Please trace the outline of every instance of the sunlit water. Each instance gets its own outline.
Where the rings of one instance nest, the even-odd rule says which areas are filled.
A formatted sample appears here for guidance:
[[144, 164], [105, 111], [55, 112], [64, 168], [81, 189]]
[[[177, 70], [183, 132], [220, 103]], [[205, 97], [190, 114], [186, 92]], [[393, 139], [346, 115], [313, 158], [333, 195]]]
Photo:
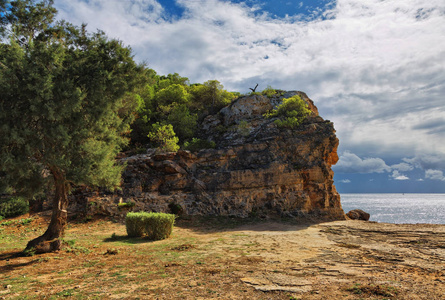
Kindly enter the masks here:
[[445, 194], [341, 194], [341, 201], [343, 209], [346, 213], [353, 209], [361, 209], [370, 214], [370, 221], [384, 222], [389, 223], [407, 223], [414, 224], [418, 223], [441, 224], [445, 224]]

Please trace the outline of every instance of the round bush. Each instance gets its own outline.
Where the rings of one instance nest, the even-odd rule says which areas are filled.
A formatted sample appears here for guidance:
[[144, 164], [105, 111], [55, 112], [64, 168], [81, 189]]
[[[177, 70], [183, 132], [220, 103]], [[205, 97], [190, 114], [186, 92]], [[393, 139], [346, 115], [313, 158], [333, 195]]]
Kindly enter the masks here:
[[154, 240], [159, 240], [167, 238], [171, 235], [173, 228], [175, 219], [175, 215], [172, 214], [147, 212], [129, 212], [126, 216], [125, 222], [128, 236], [133, 237], [138, 237], [147, 236], [147, 238]]

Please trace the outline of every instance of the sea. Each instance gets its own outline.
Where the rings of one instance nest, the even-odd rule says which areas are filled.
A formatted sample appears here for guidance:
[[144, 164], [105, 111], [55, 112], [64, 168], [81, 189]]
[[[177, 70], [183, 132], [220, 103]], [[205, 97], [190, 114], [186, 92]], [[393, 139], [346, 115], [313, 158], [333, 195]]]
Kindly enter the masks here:
[[370, 221], [389, 223], [406, 224], [416, 224], [420, 223], [433, 224], [445, 224], [445, 194], [418, 194], [414, 193], [398, 194], [345, 194], [341, 193], [341, 201], [343, 209], [346, 213], [354, 209], [360, 209], [370, 214]]

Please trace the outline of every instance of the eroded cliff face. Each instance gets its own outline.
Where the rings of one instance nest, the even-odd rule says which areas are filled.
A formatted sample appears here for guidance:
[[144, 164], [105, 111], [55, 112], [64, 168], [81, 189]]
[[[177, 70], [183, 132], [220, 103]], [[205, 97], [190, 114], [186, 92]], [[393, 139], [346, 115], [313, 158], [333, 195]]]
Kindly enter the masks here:
[[[341, 207], [340, 198], [333, 183], [333, 172], [330, 167], [338, 161], [337, 150], [338, 142], [332, 122], [321, 119], [313, 102], [303, 92], [288, 92], [270, 98], [259, 95], [248, 96], [240, 98], [214, 115], [208, 116], [201, 125], [200, 136], [216, 142], [217, 149], [205, 149], [195, 153], [187, 151], [157, 154], [151, 149], [148, 153], [121, 159], [128, 165], [123, 175], [122, 192], [102, 197], [96, 196], [87, 198], [93, 211], [119, 215], [118, 202], [135, 202], [134, 210], [169, 212], [174, 207], [189, 215], [213, 215], [245, 217], [250, 216], [266, 216], [313, 217], [319, 219], [344, 219], [344, 213]], [[312, 115], [298, 128], [293, 130], [277, 128], [272, 119], [263, 118], [263, 114], [277, 106], [283, 99], [299, 94], [308, 104]]]

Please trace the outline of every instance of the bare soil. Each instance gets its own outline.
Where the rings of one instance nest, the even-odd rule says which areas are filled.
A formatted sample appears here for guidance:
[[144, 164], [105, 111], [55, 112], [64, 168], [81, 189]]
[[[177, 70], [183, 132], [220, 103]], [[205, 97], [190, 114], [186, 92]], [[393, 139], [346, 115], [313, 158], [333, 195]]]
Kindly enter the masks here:
[[42, 233], [47, 226], [48, 216], [43, 214], [19, 218], [0, 226], [0, 299], [258, 299], [445, 299], [445, 225], [403, 225], [356, 221], [342, 221], [317, 224], [301, 224], [293, 222], [237, 220], [233, 219], [197, 219], [179, 220], [170, 238], [162, 241], [127, 238], [124, 225], [104, 219], [93, 220], [86, 223], [70, 223], [66, 233], [66, 248], [55, 253], [24, 257], [19, 255], [28, 240]]

